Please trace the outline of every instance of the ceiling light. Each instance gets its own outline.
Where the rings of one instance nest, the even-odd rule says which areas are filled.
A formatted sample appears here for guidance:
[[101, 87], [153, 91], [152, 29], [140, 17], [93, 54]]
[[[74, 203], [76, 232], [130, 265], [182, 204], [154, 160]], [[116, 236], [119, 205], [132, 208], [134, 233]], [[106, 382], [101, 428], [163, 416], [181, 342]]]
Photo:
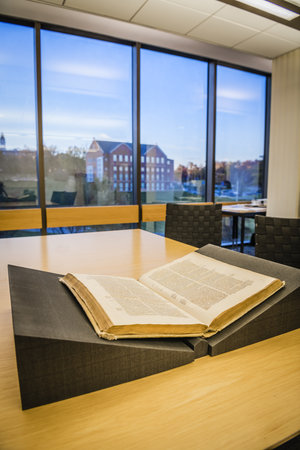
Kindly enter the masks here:
[[286, 20], [291, 20], [299, 16], [300, 15], [296, 13], [271, 2], [267, 0], [235, 0], [237, 1], [246, 4], [250, 6], [264, 11], [269, 13], [270, 14], [275, 15]]

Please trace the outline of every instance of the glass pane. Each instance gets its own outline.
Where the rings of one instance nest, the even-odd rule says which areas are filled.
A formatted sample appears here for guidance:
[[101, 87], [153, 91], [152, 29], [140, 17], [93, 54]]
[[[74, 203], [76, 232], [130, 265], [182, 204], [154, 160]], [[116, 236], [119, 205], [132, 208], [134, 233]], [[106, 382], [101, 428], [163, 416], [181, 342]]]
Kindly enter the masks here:
[[[241, 233], [241, 219], [238, 220], [237, 227], [237, 236], [233, 236], [233, 218], [228, 216], [222, 217], [222, 245], [229, 246], [233, 246], [234, 249], [239, 249]], [[255, 246], [254, 245], [255, 222], [254, 218], [245, 218], [244, 239], [244, 244], [251, 244], [251, 246]], [[246, 248], [244, 248], [244, 252], [246, 253]]]
[[48, 205], [99, 205], [128, 204], [132, 203], [132, 142], [131, 93], [132, 89], [131, 70], [132, 48], [128, 46], [77, 36], [42, 30], [41, 35], [42, 61], [43, 129], [43, 136], [45, 152], [45, 169], [46, 201]]
[[144, 222], [141, 224], [141, 228], [146, 231], [147, 231], [163, 236], [165, 235], [165, 221], [159, 221], [157, 222]]
[[0, 111], [0, 208], [37, 206], [37, 184], [36, 151], [35, 107], [34, 72], [34, 36], [32, 28], [18, 25], [0, 22], [0, 96], [1, 100]]
[[16, 230], [4, 231], [0, 231], [0, 239], [4, 239], [14, 237], [21, 237], [40, 236], [41, 234], [41, 230], [39, 229], [26, 229], [22, 230]]
[[143, 49], [141, 53], [141, 185], [142, 203], [156, 203], [174, 201], [203, 201], [205, 196], [206, 123], [207, 87], [207, 63], [189, 58]]
[[265, 123], [266, 76], [264, 76], [240, 70], [219, 66], [217, 66], [217, 105], [216, 128], [216, 155], [215, 178], [215, 201], [240, 201], [261, 198], [262, 194]]

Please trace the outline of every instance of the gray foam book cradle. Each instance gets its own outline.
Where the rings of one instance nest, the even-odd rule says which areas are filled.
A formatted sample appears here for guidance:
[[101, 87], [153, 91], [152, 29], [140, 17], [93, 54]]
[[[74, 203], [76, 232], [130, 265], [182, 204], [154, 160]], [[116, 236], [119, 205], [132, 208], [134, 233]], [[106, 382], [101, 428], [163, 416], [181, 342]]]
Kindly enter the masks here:
[[298, 328], [300, 320], [300, 270], [234, 252], [212, 245], [207, 245], [199, 249], [199, 253], [248, 269], [285, 280], [287, 286], [262, 304], [211, 338], [153, 339], [130, 339], [114, 341], [107, 341], [98, 337], [84, 313], [67, 288], [58, 281], [60, 275], [16, 266], [9, 266], [9, 276], [15, 344], [22, 408], [26, 409], [61, 400], [119, 384], [167, 370], [192, 362], [197, 358], [207, 355], [213, 356]]

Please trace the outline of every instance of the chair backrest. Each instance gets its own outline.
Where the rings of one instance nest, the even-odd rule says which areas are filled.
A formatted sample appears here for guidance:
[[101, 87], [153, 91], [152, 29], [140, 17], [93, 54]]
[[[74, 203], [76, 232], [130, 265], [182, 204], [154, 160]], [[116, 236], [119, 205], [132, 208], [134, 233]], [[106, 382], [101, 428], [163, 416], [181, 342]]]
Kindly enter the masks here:
[[295, 267], [300, 268], [300, 218], [292, 219], [260, 216], [256, 215], [255, 218], [255, 256], [283, 264]]
[[166, 207], [165, 237], [173, 239], [199, 248], [209, 243], [217, 245], [221, 245], [222, 233], [222, 204], [209, 204], [199, 205], [168, 203]]
[[72, 206], [74, 203], [77, 192], [57, 191], [53, 191], [52, 194], [51, 199], [51, 203], [67, 206]]

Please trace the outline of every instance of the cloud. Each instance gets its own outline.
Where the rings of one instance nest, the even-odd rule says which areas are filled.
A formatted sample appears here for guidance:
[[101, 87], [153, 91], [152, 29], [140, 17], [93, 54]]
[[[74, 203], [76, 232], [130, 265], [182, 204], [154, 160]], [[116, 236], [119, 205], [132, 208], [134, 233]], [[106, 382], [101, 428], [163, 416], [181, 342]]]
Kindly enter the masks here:
[[35, 111], [31, 109], [33, 108], [23, 109], [12, 109], [6, 108], [5, 111], [0, 111], [0, 114], [1, 124], [5, 123], [7, 127], [7, 122], [10, 128], [15, 126], [13, 125], [17, 123], [19, 127], [20, 120], [23, 124], [35, 124]]
[[66, 61], [62, 62], [57, 62], [47, 63], [43, 68], [43, 70], [53, 71], [57, 73], [72, 75], [105, 79], [110, 79], [119, 80], [127, 77], [125, 73], [122, 70], [109, 67], [105, 67], [98, 65], [89, 65], [85, 63], [78, 64], [74, 62]]
[[260, 98], [258, 92], [255, 90], [240, 90], [237, 88], [232, 89], [228, 88], [218, 88], [217, 91], [217, 96], [223, 98], [232, 100], [247, 101], [251, 101], [256, 100]]
[[60, 130], [63, 127], [69, 127], [78, 129], [82, 130], [87, 129], [96, 128], [97, 130], [103, 128], [118, 128], [123, 127], [128, 125], [128, 121], [122, 118], [94, 117], [83, 116], [79, 114], [78, 115], [62, 114], [64, 115], [54, 114], [44, 114], [43, 119], [45, 128], [49, 127], [54, 125], [59, 127]]
[[118, 98], [120, 97], [116, 94], [110, 92], [98, 91], [80, 88], [69, 88], [63, 87], [47, 86], [47, 91], [65, 93], [71, 94], [88, 96], [106, 98]]

